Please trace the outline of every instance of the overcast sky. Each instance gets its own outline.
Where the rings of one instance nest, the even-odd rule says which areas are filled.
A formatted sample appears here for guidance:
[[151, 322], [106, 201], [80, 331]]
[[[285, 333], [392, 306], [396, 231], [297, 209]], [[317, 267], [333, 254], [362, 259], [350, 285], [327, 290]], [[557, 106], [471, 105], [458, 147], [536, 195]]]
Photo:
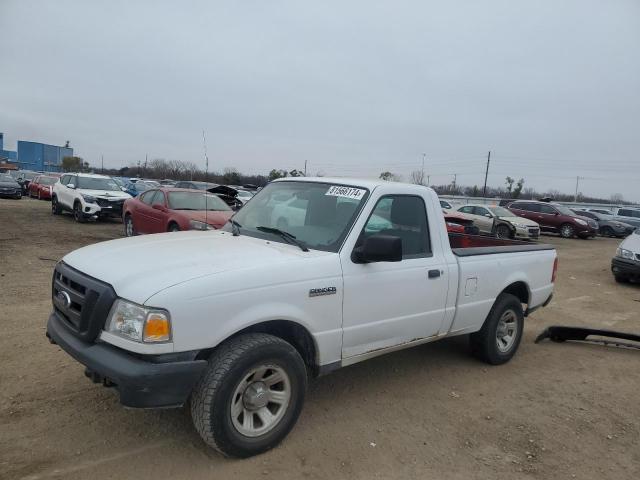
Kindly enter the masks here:
[[69, 139], [77, 154], [97, 166], [103, 153], [106, 166], [124, 166], [148, 157], [194, 161], [203, 166], [202, 129], [206, 131], [211, 170], [233, 167], [248, 173], [264, 173], [273, 168], [302, 169], [307, 159], [309, 174], [373, 177], [387, 169], [408, 178], [412, 170], [420, 169], [423, 152], [432, 183], [449, 183], [456, 172], [459, 185], [482, 185], [487, 151], [492, 150], [489, 185], [500, 186], [506, 175], [525, 178], [527, 186], [573, 192], [578, 174], [582, 193], [607, 197], [616, 192], [640, 202], [640, 4], [637, 0], [513, 1], [278, 1], [60, 1], [0, 0], [0, 131], [5, 132], [5, 148], [14, 150], [16, 139], [62, 144]]

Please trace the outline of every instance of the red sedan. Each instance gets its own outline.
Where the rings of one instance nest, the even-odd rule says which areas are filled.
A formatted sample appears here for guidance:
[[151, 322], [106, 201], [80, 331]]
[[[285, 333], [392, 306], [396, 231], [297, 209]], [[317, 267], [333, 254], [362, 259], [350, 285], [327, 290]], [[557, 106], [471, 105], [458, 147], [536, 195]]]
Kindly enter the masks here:
[[53, 184], [57, 182], [60, 176], [59, 174], [48, 174], [44, 175], [38, 175], [30, 182], [28, 191], [29, 197], [33, 198], [44, 199], [50, 200]]
[[217, 196], [212, 194], [195, 190], [175, 188], [159, 188], [148, 190], [139, 196], [126, 200], [123, 207], [123, 218], [125, 234], [127, 236], [185, 230], [206, 230], [217, 229], [223, 226], [234, 213], [229, 206]]

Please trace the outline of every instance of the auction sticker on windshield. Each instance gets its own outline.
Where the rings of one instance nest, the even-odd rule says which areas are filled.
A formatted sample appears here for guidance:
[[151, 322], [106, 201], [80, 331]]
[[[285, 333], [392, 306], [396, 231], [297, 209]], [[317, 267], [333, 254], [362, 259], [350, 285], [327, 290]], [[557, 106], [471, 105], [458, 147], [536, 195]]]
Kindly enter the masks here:
[[355, 188], [342, 186], [331, 186], [325, 194], [325, 195], [329, 196], [333, 196], [349, 198], [358, 200], [362, 198], [367, 190]]

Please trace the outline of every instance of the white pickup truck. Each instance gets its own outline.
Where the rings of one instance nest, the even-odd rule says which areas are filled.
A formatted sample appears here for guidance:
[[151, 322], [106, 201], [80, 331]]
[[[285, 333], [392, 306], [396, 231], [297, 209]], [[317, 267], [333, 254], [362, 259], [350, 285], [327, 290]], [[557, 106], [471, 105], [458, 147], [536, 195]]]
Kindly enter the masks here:
[[[299, 178], [274, 181], [263, 189], [219, 231], [167, 233], [110, 241], [81, 248], [65, 256], [55, 267], [52, 289], [53, 311], [48, 320], [47, 337], [85, 366], [88, 378], [118, 390], [121, 403], [130, 407], [171, 407], [189, 404], [195, 426], [206, 443], [226, 455], [244, 457], [270, 449], [289, 433], [301, 411], [309, 378], [386, 353], [451, 336], [469, 334], [472, 353], [491, 365], [506, 362], [515, 354], [521, 340], [524, 317], [551, 300], [557, 263], [554, 247], [494, 238], [447, 234], [438, 197], [429, 187], [388, 182], [322, 178]], [[299, 199], [295, 208], [286, 207], [292, 198]]]

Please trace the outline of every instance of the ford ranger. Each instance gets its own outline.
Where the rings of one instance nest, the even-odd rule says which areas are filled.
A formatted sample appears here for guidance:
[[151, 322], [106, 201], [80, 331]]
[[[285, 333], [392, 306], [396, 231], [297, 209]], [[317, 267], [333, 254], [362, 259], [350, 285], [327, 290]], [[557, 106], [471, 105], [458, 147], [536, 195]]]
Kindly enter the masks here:
[[228, 456], [247, 457], [267, 450], [283, 439], [294, 425], [302, 409], [308, 379], [386, 353], [457, 335], [469, 335], [472, 354], [494, 366], [508, 361], [518, 351], [525, 317], [551, 300], [558, 258], [552, 246], [496, 238], [447, 233], [440, 203], [436, 193], [428, 187], [390, 182], [321, 178], [291, 178], [270, 182], [220, 230], [156, 234], [115, 240], [84, 247], [65, 256], [54, 268], [52, 287], [53, 310], [47, 324], [47, 337], [86, 367], [85, 374], [94, 381], [117, 389], [122, 405], [141, 408], [189, 406], [195, 428], [207, 444]]

